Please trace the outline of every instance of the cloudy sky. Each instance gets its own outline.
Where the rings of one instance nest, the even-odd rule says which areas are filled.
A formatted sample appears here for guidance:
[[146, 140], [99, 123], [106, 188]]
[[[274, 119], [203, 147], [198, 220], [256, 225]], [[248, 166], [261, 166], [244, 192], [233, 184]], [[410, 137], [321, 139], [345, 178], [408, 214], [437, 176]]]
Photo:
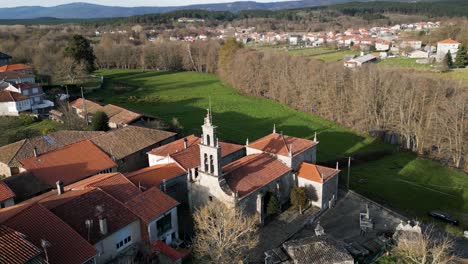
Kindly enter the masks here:
[[[18, 1], [4, 0], [0, 0], [0, 7], [30, 6], [52, 6], [70, 3], [75, 2], [85, 2], [104, 5], [117, 6], [175, 6], [196, 4], [205, 3], [215, 3], [228, 2], [239, 1], [237, 0], [134, 0], [130, 1], [126, 0], [65, 0], [24, 0]], [[286, 0], [255, 0], [258, 2], [273, 2], [284, 1]]]

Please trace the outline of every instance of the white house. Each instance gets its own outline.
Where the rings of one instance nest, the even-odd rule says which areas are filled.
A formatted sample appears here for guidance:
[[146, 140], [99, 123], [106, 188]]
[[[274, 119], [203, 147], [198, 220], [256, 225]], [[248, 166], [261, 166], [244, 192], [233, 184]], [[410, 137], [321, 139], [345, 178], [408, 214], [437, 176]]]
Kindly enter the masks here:
[[324, 209], [330, 208], [336, 200], [338, 196], [338, 176], [339, 172], [338, 168], [334, 169], [313, 164], [304, 162], [299, 169], [298, 174], [298, 187], [305, 187], [312, 205]]
[[411, 58], [419, 58], [417, 59], [421, 58], [422, 59], [427, 58], [429, 57], [429, 53], [424, 51], [419, 50], [415, 50], [417, 51], [414, 51], [410, 53], [409, 53], [408, 57]]
[[0, 92], [0, 116], [18, 116], [22, 112], [31, 110], [31, 100], [27, 97], [19, 93], [4, 90]]
[[405, 49], [405, 48], [409, 48], [414, 50], [418, 50], [422, 48], [422, 41], [416, 40], [405, 40], [400, 43], [400, 48]]
[[377, 40], [375, 43], [375, 47], [377, 51], [388, 51], [390, 48], [390, 42], [383, 40]]
[[458, 50], [460, 43], [454, 40], [450, 39], [446, 39], [446, 40], [439, 41], [437, 44], [437, 60], [441, 61], [450, 50], [451, 55], [453, 60], [455, 60]]
[[377, 61], [377, 57], [371, 54], [367, 54], [359, 57], [348, 60], [344, 62], [344, 66], [348, 68], [351, 68], [360, 67], [364, 64], [372, 62]]

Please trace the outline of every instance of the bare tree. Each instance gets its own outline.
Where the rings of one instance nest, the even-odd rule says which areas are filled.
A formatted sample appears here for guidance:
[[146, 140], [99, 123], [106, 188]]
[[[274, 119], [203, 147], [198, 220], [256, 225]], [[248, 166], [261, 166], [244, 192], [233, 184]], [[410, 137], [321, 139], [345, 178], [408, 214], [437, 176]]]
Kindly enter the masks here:
[[258, 243], [258, 237], [256, 219], [245, 215], [239, 208], [229, 208], [220, 202], [214, 201], [201, 208], [194, 214], [195, 228], [196, 234], [194, 244], [194, 252], [197, 259], [201, 263], [238, 263], [246, 258], [249, 250], [255, 247]]
[[430, 228], [421, 233], [415, 232], [405, 232], [398, 236], [396, 247], [393, 249], [392, 254], [405, 263], [412, 264], [439, 264], [452, 263], [455, 259], [451, 252], [454, 244], [453, 240], [446, 236], [436, 234], [431, 226]]

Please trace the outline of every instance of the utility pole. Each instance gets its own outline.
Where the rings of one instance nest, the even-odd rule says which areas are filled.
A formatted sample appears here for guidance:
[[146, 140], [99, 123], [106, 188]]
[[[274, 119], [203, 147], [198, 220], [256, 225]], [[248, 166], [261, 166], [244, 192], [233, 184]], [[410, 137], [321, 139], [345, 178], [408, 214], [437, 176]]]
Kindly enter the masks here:
[[84, 97], [83, 87], [81, 85], [81, 92], [83, 103], [83, 110], [84, 116], [86, 123], [87, 126], [88, 124], [88, 115], [86, 107], [86, 101]]

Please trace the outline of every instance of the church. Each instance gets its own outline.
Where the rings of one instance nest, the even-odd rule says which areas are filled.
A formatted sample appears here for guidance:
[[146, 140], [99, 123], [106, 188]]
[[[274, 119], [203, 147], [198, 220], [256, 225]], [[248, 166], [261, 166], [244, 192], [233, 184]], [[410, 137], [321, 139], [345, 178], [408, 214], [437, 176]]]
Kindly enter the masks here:
[[228, 206], [241, 208], [250, 215], [258, 215], [261, 224], [266, 216], [266, 206], [272, 195], [276, 196], [281, 205], [288, 203], [292, 188], [296, 186], [307, 187], [311, 204], [322, 209], [326, 209], [333, 204], [337, 197], [339, 168], [331, 168], [315, 165], [318, 142], [316, 136], [311, 140], [293, 137], [277, 133], [274, 126], [272, 133], [253, 142], [247, 141], [244, 146], [220, 141], [217, 136], [217, 128], [213, 123], [211, 111], [208, 110], [202, 126], [202, 136], [198, 137], [192, 135], [152, 150], [148, 154], [150, 166], [168, 166], [176, 164], [186, 173], [186, 184], [189, 206], [193, 210], [213, 200], [221, 201]]

